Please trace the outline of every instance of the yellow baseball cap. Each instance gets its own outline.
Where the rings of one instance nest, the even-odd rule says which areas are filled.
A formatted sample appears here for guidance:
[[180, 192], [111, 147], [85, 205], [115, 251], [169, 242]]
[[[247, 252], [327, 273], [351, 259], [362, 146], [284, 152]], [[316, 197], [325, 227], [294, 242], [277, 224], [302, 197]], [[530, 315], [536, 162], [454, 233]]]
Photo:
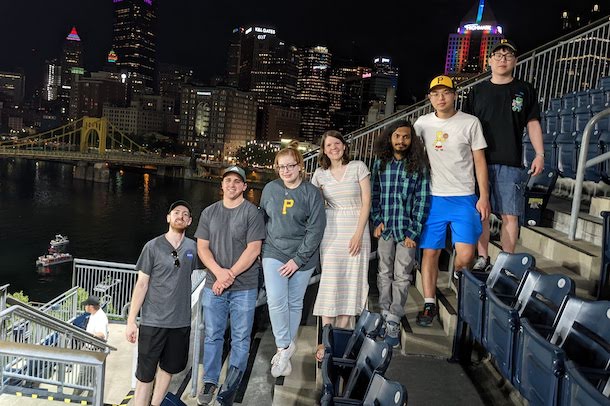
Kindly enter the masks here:
[[444, 86], [450, 89], [455, 89], [455, 87], [453, 81], [450, 77], [443, 75], [442, 75], [435, 77], [430, 83], [429, 90], [431, 90], [436, 87], [439, 86]]

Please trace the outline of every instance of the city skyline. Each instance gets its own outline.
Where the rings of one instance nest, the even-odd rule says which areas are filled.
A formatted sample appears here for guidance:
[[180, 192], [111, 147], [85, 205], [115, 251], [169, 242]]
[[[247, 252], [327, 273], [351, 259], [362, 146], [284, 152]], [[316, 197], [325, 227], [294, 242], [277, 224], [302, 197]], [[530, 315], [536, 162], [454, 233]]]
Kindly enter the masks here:
[[[292, 5], [288, 12], [283, 3], [272, 1], [253, 3], [243, 2], [207, 5], [202, 2], [188, 1], [180, 8], [163, 1], [158, 2], [158, 34], [157, 61], [193, 67], [196, 78], [205, 81], [224, 72], [232, 28], [254, 24], [273, 26], [284, 41], [300, 47], [327, 46], [333, 54], [333, 59], [354, 59], [355, 64], [370, 66], [375, 56], [389, 56], [401, 72], [398, 92], [400, 104], [408, 104], [412, 95], [421, 98], [426, 80], [443, 71], [448, 34], [455, 31], [461, 19], [474, 4], [475, 0], [449, 1], [431, 0], [421, 5], [389, 5], [404, 10], [404, 14], [388, 12], [389, 8], [357, 8], [342, 0], [329, 4], [318, 2]], [[16, 38], [6, 43], [6, 57], [0, 61], [0, 70], [24, 69], [28, 95], [41, 86], [45, 60], [59, 57], [62, 43], [72, 26], [76, 27], [83, 41], [85, 68], [91, 72], [102, 68], [112, 44], [112, 2], [107, 0], [84, 4], [75, 0], [63, 0], [60, 5], [41, 1], [5, 2], [0, 7], [0, 32], [6, 38]], [[521, 0], [509, 3], [487, 0], [487, 5], [493, 9], [499, 23], [505, 27], [505, 35], [516, 42], [523, 53], [558, 36], [561, 30], [561, 11], [565, 9], [576, 11], [569, 1], [545, 1], [534, 4]], [[35, 25], [27, 24], [28, 20], [37, 21]], [[585, 4], [581, 7], [585, 10], [590, 6]]]

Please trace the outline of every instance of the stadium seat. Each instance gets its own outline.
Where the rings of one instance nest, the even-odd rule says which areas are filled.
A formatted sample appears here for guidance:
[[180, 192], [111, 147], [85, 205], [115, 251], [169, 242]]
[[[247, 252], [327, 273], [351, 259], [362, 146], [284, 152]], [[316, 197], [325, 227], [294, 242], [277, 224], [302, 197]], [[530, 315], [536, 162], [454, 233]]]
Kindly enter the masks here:
[[[599, 155], [599, 145], [598, 134], [594, 130], [589, 137], [589, 145], [586, 159], [589, 160]], [[596, 166], [589, 167], [585, 169], [585, 176], [584, 180], [595, 182], [602, 180], [601, 171], [601, 165], [594, 165]], [[581, 132], [576, 132], [575, 142], [576, 146], [575, 155], [573, 161], [573, 171], [576, 172], [578, 168], [578, 162], [580, 155], [580, 151], [582, 140], [584, 134]]]
[[[565, 373], [562, 380], [559, 406], [589, 406], [593, 405], [606, 406], [610, 406], [610, 399], [593, 386], [589, 380], [581, 373], [581, 369], [573, 361], [566, 361], [565, 366]], [[609, 371], [606, 376], [610, 375]]]
[[570, 133], [575, 131], [575, 107], [563, 109], [559, 112], [559, 133]]
[[564, 109], [571, 109], [576, 107], [577, 105], [577, 99], [575, 91], [570, 93], [567, 93], [561, 97], [561, 108]]
[[359, 317], [353, 330], [337, 328], [327, 325], [323, 327], [322, 342], [327, 352], [330, 351], [333, 357], [356, 359], [364, 338], [365, 337], [376, 338], [383, 324], [382, 316], [378, 313], [373, 313], [364, 308]]
[[561, 174], [565, 177], [575, 178], [576, 172], [576, 167], [575, 156], [577, 151], [576, 144], [576, 133], [559, 133], [556, 139], [557, 149], [557, 168]]
[[584, 90], [577, 92], [573, 93], [574, 96], [576, 100], [576, 103], [574, 107], [578, 108], [580, 107], [584, 107], [588, 106], [591, 102], [591, 99], [590, 90]]
[[493, 290], [487, 291], [487, 302], [485, 318], [485, 333], [483, 343], [485, 347], [495, 359], [500, 370], [505, 378], [512, 380], [514, 362], [518, 364], [519, 360], [514, 361], [515, 354], [518, 358], [519, 351], [516, 347], [517, 343], [516, 333], [520, 325], [520, 318], [526, 317], [538, 331], [545, 330], [545, 335], [549, 335], [558, 311], [568, 295], [574, 293], [574, 282], [569, 278], [562, 275], [545, 275], [531, 268], [525, 279], [515, 301], [509, 300], [496, 296]]
[[586, 125], [593, 116], [592, 109], [590, 105], [581, 106], [576, 108], [574, 114], [575, 112], [575, 131], [580, 132], [584, 131]]
[[553, 134], [553, 133], [558, 131], [559, 129], [559, 115], [557, 110], [548, 110], [545, 114], [545, 120], [546, 128], [543, 128], [543, 132], [546, 134]]
[[597, 87], [604, 90], [610, 90], [610, 76], [605, 76], [607, 77], [601, 77], [598, 82], [598, 86]]
[[597, 287], [596, 298], [598, 300], [610, 300], [610, 211], [602, 211], [601, 214], [603, 221], [602, 256], [601, 262], [600, 279]]
[[521, 349], [521, 354], [515, 354], [515, 368], [513, 379], [513, 384], [528, 401], [530, 406], [556, 406], [558, 398], [559, 381], [562, 373], [565, 360], [565, 353], [562, 349], [546, 340], [530, 323], [528, 319], [523, 318], [519, 330], [517, 346]]
[[562, 99], [560, 98], [552, 98], [550, 101], [550, 105], [549, 110], [553, 111], [557, 111], [556, 112], [562, 109]]
[[364, 392], [371, 380], [374, 373], [384, 374], [388, 367], [392, 357], [392, 347], [384, 341], [378, 341], [365, 337], [359, 354], [344, 387], [342, 397], [361, 399], [364, 397]]
[[389, 380], [378, 374], [374, 374], [363, 402], [363, 406], [401, 406], [407, 404], [408, 396], [406, 388], [399, 382]]
[[[598, 141], [598, 147], [600, 155], [606, 152], [610, 151], [610, 130], [603, 130], [601, 131], [597, 131], [596, 137]], [[605, 161], [600, 164], [600, 174], [602, 178], [606, 183], [610, 183], [610, 162]]]
[[525, 206], [522, 218], [523, 224], [532, 225], [537, 225], [541, 224], [542, 218], [542, 214], [545, 209], [556, 182], [559, 172], [551, 167], [545, 169], [539, 174], [535, 176], [529, 175], [525, 185], [524, 194], [524, 202]]
[[521, 284], [528, 272], [535, 267], [535, 260], [530, 254], [512, 254], [501, 252], [497, 257], [490, 274], [468, 270], [464, 270], [459, 273], [458, 316], [457, 328], [455, 333], [451, 361], [456, 362], [467, 362], [470, 358], [470, 346], [472, 339], [482, 344], [485, 331], [484, 323], [486, 310], [486, 299], [487, 291], [492, 290], [498, 295], [509, 300], [516, 299]]

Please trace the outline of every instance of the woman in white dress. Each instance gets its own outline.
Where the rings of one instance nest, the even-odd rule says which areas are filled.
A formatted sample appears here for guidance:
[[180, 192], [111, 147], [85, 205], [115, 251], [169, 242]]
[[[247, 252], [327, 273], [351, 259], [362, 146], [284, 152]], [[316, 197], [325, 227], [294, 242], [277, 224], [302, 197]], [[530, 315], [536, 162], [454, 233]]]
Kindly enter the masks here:
[[[365, 306], [368, 294], [368, 267], [370, 252], [370, 238], [368, 222], [371, 202], [370, 171], [362, 161], [350, 161], [347, 143], [339, 131], [328, 131], [323, 134], [318, 159], [320, 167], [314, 173], [311, 183], [320, 188], [325, 200], [327, 223], [320, 248], [321, 266], [322, 273], [313, 314], [322, 317], [323, 326], [329, 323], [335, 327], [346, 328], [353, 324], [354, 316], [359, 315]], [[317, 357], [324, 355], [317, 351]]]

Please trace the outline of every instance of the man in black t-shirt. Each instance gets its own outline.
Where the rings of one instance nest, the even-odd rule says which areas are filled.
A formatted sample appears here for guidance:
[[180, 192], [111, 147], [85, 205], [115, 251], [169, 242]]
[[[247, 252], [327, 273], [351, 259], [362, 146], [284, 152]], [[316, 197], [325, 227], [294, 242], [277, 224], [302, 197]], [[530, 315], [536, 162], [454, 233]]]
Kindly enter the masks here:
[[[478, 117], [481, 122], [488, 147], [486, 151], [490, 186], [490, 199], [493, 213], [501, 215], [502, 221], [501, 242], [503, 251], [513, 254], [519, 233], [519, 218], [523, 210], [523, 197], [520, 185], [524, 177], [521, 161], [523, 132], [526, 128], [536, 155], [528, 171], [535, 176], [544, 170], [544, 154], [542, 132], [540, 121], [540, 108], [536, 92], [532, 84], [512, 77], [517, 60], [515, 44], [509, 40], [503, 39], [492, 47], [489, 61], [492, 74], [490, 79], [475, 86], [470, 92], [462, 110]], [[484, 222], [483, 232], [478, 243], [478, 257], [473, 269], [483, 270], [490, 266], [488, 253], [489, 233], [489, 222]]]

